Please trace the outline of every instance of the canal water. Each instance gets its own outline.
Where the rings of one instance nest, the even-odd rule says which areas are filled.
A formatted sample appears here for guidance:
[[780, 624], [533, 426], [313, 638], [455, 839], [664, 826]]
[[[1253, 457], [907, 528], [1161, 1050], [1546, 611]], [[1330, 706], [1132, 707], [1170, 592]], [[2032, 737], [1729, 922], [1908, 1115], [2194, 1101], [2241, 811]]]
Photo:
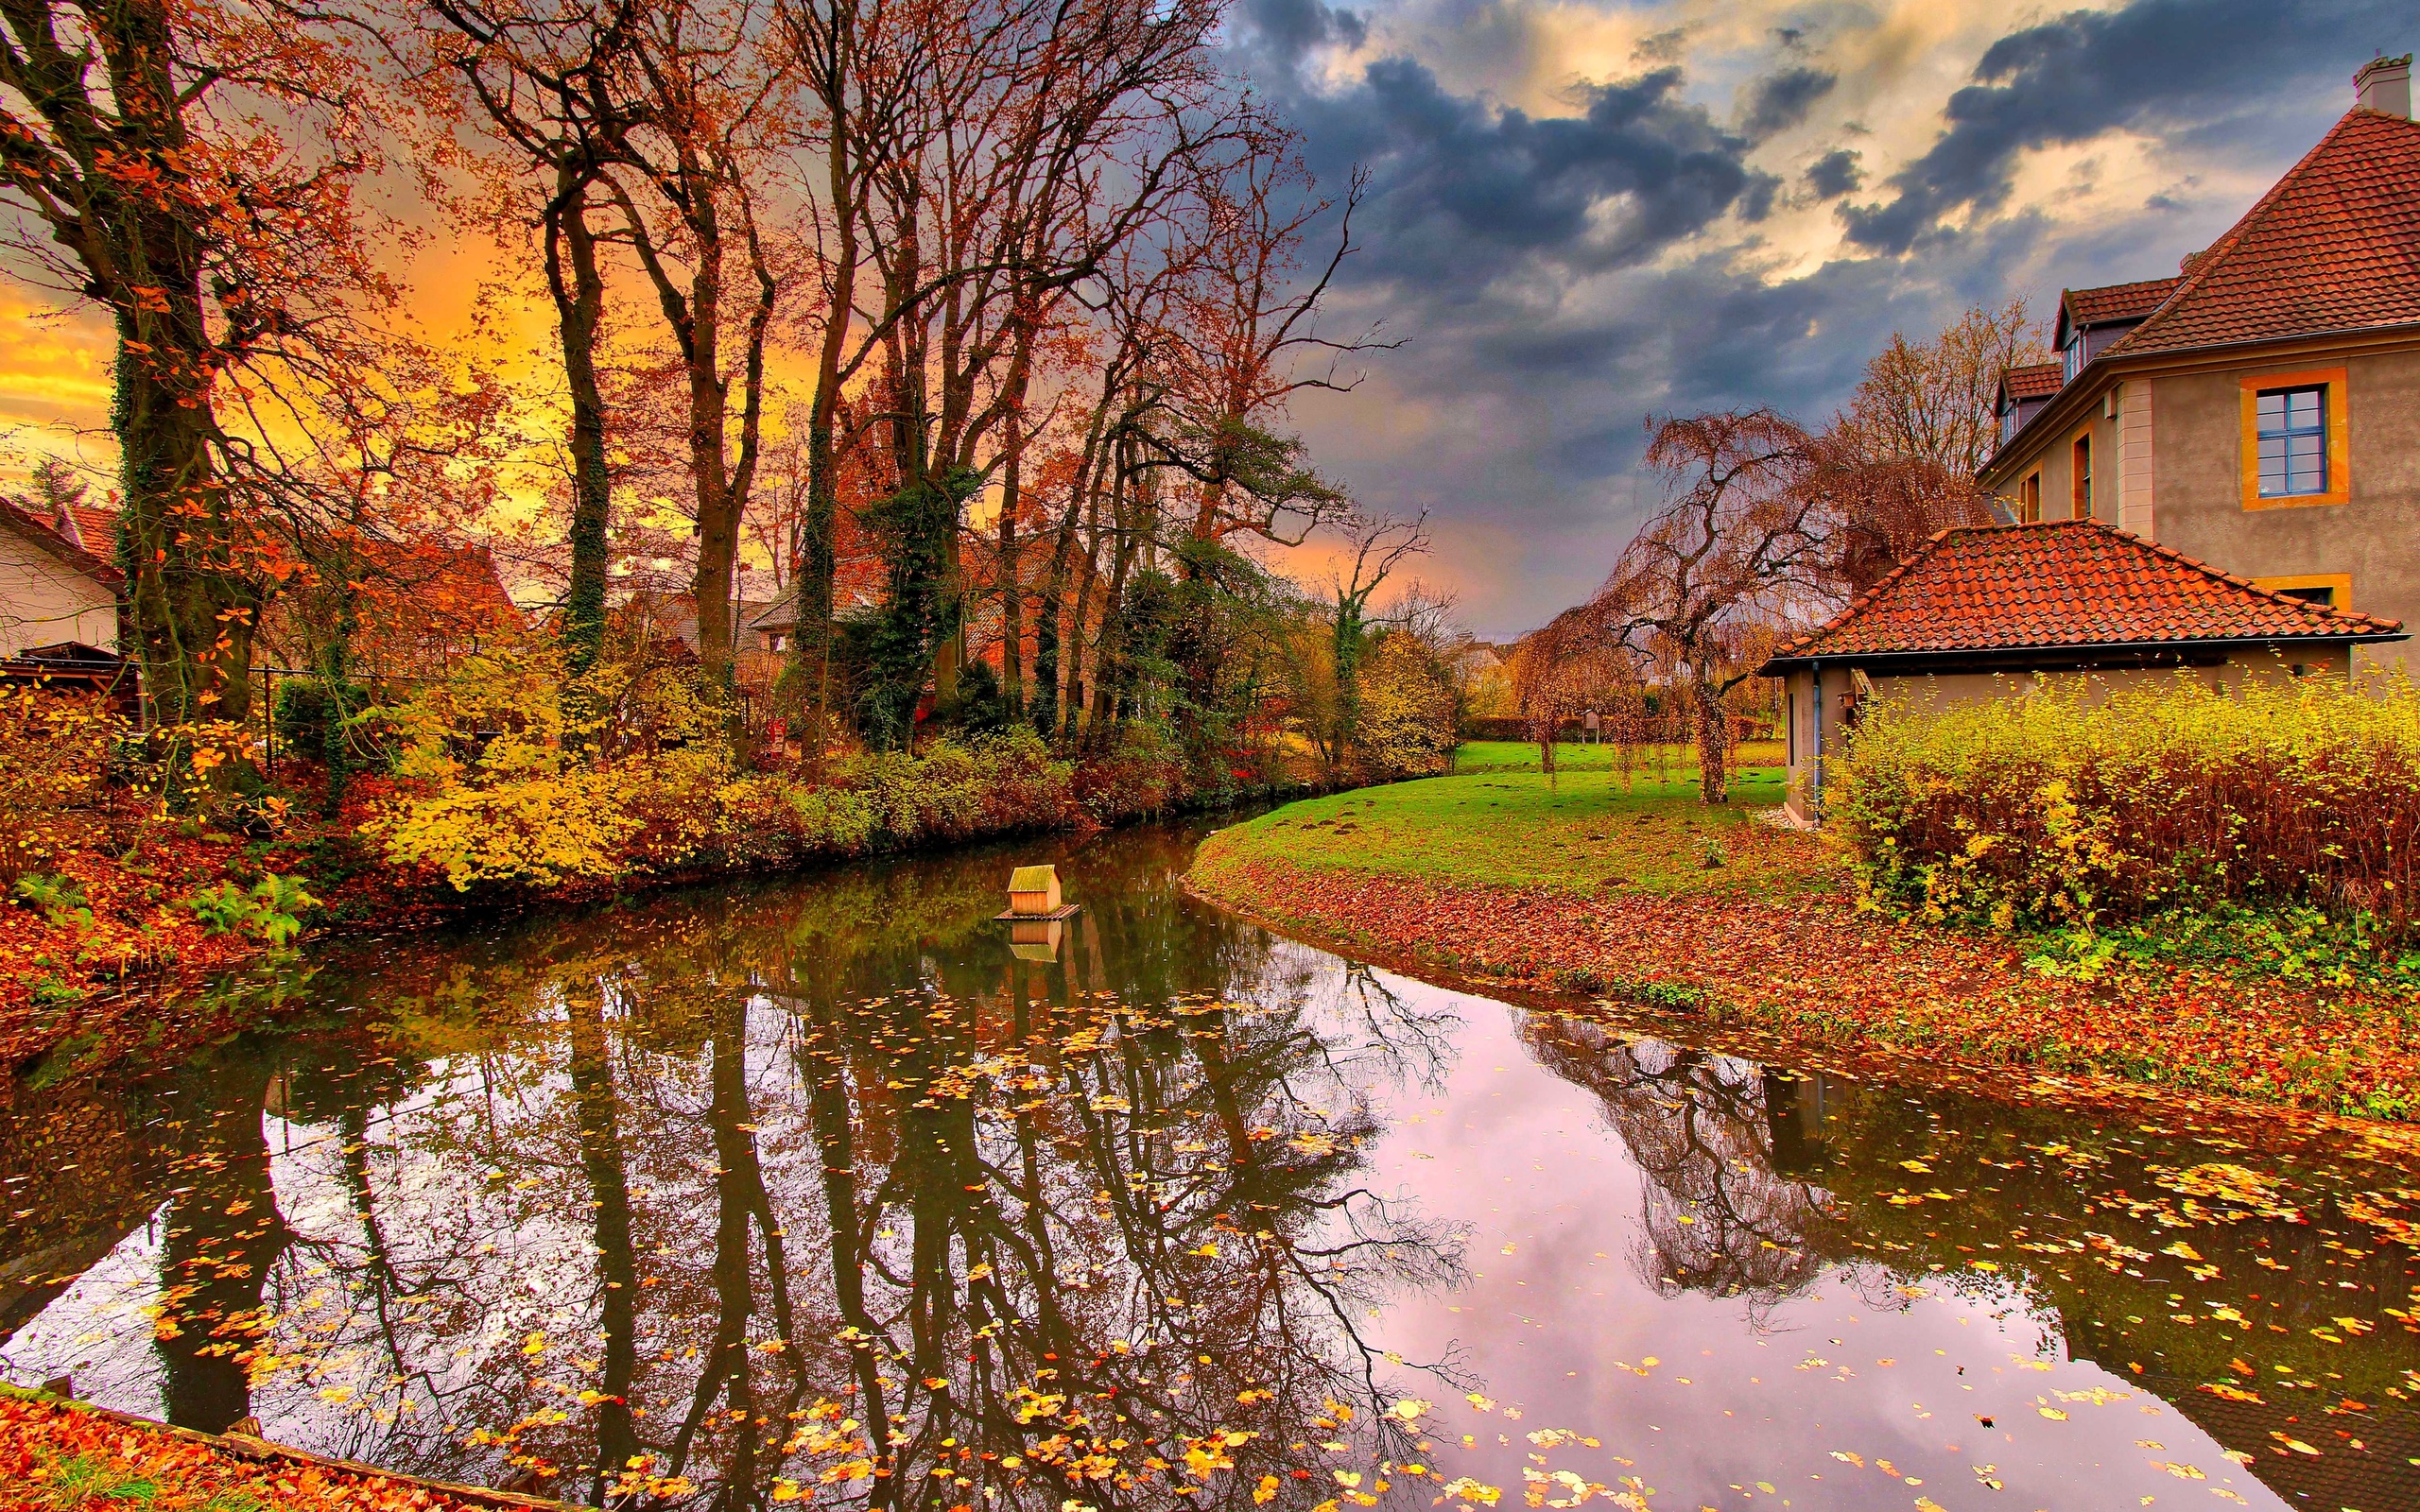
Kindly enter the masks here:
[[[247, 991], [284, 999], [282, 1022], [177, 1067], [15, 1097], [0, 1125], [0, 1374], [208, 1431], [254, 1416], [271, 1439], [390, 1469], [612, 1505], [1115, 1508], [2005, 1508], [2420, 1507], [2420, 1341], [2412, 1313], [2420, 1178], [2341, 1148], [2282, 1152], [2257, 1130], [2062, 1111], [1766, 1064], [1429, 986], [1284, 940], [1185, 898], [1177, 885], [1198, 831], [1171, 827], [661, 896], [453, 936], [346, 944]], [[1082, 912], [1051, 937], [1014, 943], [994, 914], [1012, 860], [1054, 859]]]

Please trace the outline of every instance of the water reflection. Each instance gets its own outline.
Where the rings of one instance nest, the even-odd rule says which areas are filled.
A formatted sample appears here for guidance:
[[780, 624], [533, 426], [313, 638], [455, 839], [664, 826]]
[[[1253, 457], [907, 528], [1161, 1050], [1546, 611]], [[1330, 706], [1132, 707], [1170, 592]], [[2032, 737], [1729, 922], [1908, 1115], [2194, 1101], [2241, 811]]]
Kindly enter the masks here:
[[1119, 835], [1053, 855], [1085, 905], [1046, 947], [994, 922], [1002, 857], [907, 863], [795, 883], [700, 893], [325, 961], [302, 990], [327, 1012], [156, 1079], [28, 1099], [0, 1122], [0, 1366], [22, 1382], [68, 1371], [90, 1398], [210, 1430], [256, 1415], [271, 1436], [343, 1457], [602, 1504], [738, 1507], [804, 1500], [887, 1508], [1233, 1506], [1710, 1504], [1775, 1492], [1800, 1507], [1900, 1504], [1997, 1483], [2029, 1506], [2098, 1506], [2186, 1488], [2262, 1504], [2420, 1505], [2410, 1250], [2383, 1242], [2410, 1177], [2340, 1159], [2256, 1153], [2218, 1130], [2148, 1128], [1800, 1073], [1456, 996], [1279, 942], [1180, 896], [1186, 834]]

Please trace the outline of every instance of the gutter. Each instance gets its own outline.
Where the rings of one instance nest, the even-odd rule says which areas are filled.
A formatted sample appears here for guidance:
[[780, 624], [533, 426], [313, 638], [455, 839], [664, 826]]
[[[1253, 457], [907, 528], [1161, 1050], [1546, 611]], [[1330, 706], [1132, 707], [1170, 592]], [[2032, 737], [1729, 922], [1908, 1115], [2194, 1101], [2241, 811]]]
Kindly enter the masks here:
[[[2346, 328], [2284, 336], [2265, 336], [2151, 352], [2122, 352], [2123, 338], [2093, 358], [1979, 469], [1975, 478], [1989, 490], [1995, 472], [2038, 425], [2054, 432], [2072, 421], [2074, 414], [2099, 399], [2098, 385], [2106, 380], [2146, 372], [2158, 372], [2170, 366], [2182, 369], [2204, 357], [2221, 358], [2262, 348], [2290, 348], [2303, 344], [2339, 342], [2366, 337], [2390, 345], [2420, 336], [2420, 325], [2401, 324], [2390, 326]], [[2060, 425], [2046, 425], [2046, 419], [2055, 414], [2062, 418]]]
[[[1927, 663], [1967, 662], [1999, 659], [2015, 667], [2057, 658], [2092, 660], [2116, 657], [2181, 656], [2193, 652], [2389, 643], [2411, 640], [2411, 631], [2396, 630], [2322, 635], [2212, 638], [2180, 641], [2100, 643], [1930, 649], [1918, 651], [1830, 654], [1833, 661], [1860, 668], [1918, 668]], [[1824, 654], [1771, 659], [1757, 669], [1755, 676], [1771, 677], [1804, 668], [1820, 670]]]

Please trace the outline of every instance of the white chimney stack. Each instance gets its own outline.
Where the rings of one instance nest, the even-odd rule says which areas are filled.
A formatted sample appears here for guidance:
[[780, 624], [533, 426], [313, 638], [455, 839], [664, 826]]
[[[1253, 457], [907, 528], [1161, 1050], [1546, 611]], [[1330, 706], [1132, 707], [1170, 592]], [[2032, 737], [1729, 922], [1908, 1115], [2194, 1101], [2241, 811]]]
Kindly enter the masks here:
[[2377, 58], [2354, 75], [2358, 107], [2410, 120], [2411, 115], [2411, 54], [2397, 58]]

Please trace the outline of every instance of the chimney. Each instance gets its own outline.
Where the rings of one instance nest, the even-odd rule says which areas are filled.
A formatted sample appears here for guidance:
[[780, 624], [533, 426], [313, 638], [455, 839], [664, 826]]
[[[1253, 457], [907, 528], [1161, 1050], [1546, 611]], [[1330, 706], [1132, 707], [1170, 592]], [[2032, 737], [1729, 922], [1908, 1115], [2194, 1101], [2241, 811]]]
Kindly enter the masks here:
[[2411, 54], [2397, 58], [2377, 58], [2357, 72], [2353, 78], [2357, 89], [2357, 107], [2409, 120], [2411, 116]]

